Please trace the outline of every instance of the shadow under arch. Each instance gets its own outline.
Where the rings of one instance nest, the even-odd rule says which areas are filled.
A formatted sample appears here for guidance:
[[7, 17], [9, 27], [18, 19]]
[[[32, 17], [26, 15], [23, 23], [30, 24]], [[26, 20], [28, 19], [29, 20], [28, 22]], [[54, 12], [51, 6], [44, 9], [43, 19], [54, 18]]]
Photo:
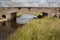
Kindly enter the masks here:
[[59, 17], [60, 19], [60, 16]]
[[48, 16], [48, 13], [46, 12], [42, 12], [43, 16]]
[[13, 12], [12, 14], [11, 12], [12, 20], [16, 20], [16, 13], [18, 12]]
[[47, 14], [49, 13], [44, 12], [40, 12], [42, 13], [42, 15], [38, 15], [37, 18], [42, 18], [49, 15]]
[[6, 15], [2, 15], [3, 18], [6, 18]]
[[57, 15], [54, 15], [54, 17], [57, 17]]

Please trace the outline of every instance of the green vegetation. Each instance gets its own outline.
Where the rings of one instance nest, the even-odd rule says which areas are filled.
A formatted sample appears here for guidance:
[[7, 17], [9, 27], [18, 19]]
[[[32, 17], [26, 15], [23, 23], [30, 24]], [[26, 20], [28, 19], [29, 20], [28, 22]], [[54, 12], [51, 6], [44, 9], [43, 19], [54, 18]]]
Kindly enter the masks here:
[[13, 35], [12, 33], [9, 39], [10, 40], [60, 40], [60, 19], [58, 18], [51, 18], [45, 17], [41, 19], [34, 19], [29, 22], [25, 25], [24, 24], [21, 28], [19, 25], [19, 27], [16, 31], [15, 33], [14, 31]]
[[[25, 14], [30, 14], [38, 16], [39, 15], [44, 15], [40, 12], [29, 12]], [[18, 12], [17, 13], [17, 17], [22, 16], [20, 15], [24, 14], [26, 13]]]

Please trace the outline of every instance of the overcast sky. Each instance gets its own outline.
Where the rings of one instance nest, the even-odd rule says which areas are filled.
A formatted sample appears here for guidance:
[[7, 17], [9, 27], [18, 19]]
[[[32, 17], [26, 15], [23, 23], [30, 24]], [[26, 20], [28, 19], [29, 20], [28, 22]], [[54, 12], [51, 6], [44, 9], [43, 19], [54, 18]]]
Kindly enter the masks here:
[[42, 2], [59, 2], [60, 0], [0, 0], [1, 1], [8, 1], [19, 2], [39, 2], [37, 3]]
[[13, 0], [11, 1], [20, 2], [30, 2], [34, 1], [39, 2], [55, 2], [59, 0]]
[[20, 2], [32, 2], [34, 1], [39, 2], [43, 2], [47, 0], [13, 0], [11, 1]]
[[[2, 5], [4, 4], [5, 5], [6, 4], [7, 5], [7, 4], [11, 4], [9, 2], [13, 1], [12, 2], [17, 2], [17, 3], [20, 2], [23, 3], [25, 6], [37, 6], [42, 4], [42, 5], [48, 5], [48, 4], [44, 4], [48, 2], [57, 2], [53, 4], [54, 6], [57, 6], [59, 1], [60, 2], [60, 0], [9, 0], [9, 2], [8, 3], [6, 2], [7, 0], [0, 0], [1, 3], [2, 3]], [[5, 1], [5, 2], [1, 2], [1, 1]], [[22, 5], [22, 4], [21, 4]], [[51, 5], [52, 5], [52, 4]]]

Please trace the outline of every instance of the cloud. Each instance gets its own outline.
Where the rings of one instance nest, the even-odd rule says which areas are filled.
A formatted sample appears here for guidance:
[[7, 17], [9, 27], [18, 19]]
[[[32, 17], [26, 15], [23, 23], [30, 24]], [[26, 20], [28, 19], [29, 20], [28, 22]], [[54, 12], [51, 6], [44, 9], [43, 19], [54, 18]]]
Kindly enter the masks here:
[[32, 1], [41, 2], [46, 2], [46, 0], [12, 0], [10, 1], [19, 2], [34, 2]]
[[10, 1], [17, 2], [30, 2], [35, 0], [12, 0]]
[[41, 2], [46, 2], [46, 0], [41, 0]]

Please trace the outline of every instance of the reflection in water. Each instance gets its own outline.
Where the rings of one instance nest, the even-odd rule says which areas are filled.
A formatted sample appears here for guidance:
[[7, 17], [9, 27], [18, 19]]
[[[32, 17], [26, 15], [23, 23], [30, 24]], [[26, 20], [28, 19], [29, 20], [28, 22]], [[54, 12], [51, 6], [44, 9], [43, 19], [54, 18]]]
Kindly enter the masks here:
[[[10, 21], [10, 22], [2, 22], [2, 23], [0, 23], [0, 40], [9, 40], [7, 38], [9, 38], [9, 37], [12, 33], [14, 33], [18, 27], [19, 26], [21, 27], [32, 19], [37, 18], [36, 16], [33, 15], [30, 15], [30, 14], [25, 14], [18, 18], [16, 18], [16, 16], [13, 14], [12, 15], [14, 15], [15, 17], [13, 18], [15, 21]], [[18, 22], [16, 23], [16, 22]], [[16, 18], [16, 19], [15, 18]], [[17, 24], [18, 23], [18, 24]]]
[[31, 20], [30, 18], [17, 18], [16, 22], [19, 24], [25, 24]]
[[7, 38], [9, 37], [11, 33], [15, 32], [18, 26], [15, 21], [11, 21], [13, 22], [4, 22], [0, 23], [0, 40], [9, 40]]
[[30, 14], [25, 14], [21, 15], [21, 16], [16, 18], [16, 22], [19, 24], [25, 24], [31, 20], [32, 19], [36, 19], [37, 17], [37, 16]]

